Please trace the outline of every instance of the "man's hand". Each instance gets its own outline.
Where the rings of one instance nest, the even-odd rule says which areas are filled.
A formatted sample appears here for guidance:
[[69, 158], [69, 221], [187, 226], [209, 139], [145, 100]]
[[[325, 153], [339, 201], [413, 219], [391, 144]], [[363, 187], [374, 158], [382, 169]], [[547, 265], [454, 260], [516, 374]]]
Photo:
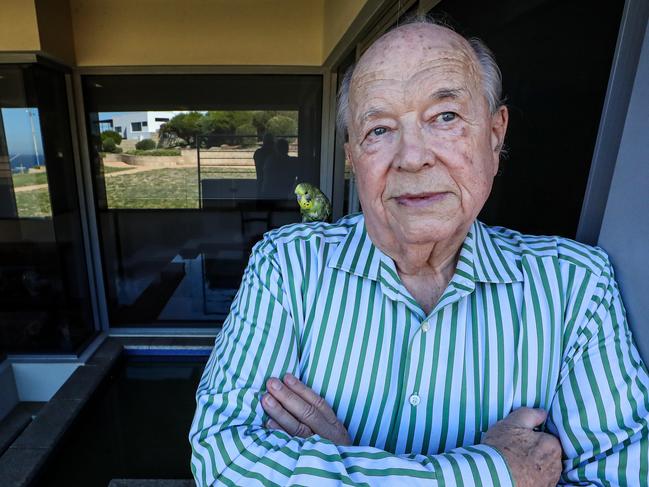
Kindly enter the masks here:
[[266, 384], [269, 393], [264, 395], [261, 402], [264, 409], [270, 417], [266, 424], [267, 428], [281, 429], [293, 436], [306, 437], [317, 434], [331, 441], [337, 445], [351, 445], [351, 441], [344, 425], [339, 421], [331, 407], [326, 402], [326, 401], [292, 375], [287, 373], [283, 382], [276, 378], [269, 378]]
[[520, 408], [512, 412], [504, 419], [496, 423], [483, 435], [482, 443], [496, 448], [503, 454], [514, 478], [514, 482], [517, 487], [536, 487], [557, 486], [562, 470], [562, 451], [560, 443], [557, 438], [547, 433], [535, 431], [534, 428], [545, 421], [547, 414], [543, 409]]

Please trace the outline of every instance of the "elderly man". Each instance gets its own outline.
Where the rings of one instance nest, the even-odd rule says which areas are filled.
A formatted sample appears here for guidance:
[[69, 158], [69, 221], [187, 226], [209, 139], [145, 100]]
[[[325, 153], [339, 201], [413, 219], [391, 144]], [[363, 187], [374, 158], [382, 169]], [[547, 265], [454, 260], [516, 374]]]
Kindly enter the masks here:
[[211, 354], [197, 392], [197, 410], [190, 434], [193, 473], [199, 485], [519, 485], [649, 485], [649, 378], [631, 338], [610, 261], [602, 250], [559, 237], [536, 237], [499, 227], [488, 227], [475, 219], [490, 193], [508, 123], [507, 109], [500, 103], [500, 74], [488, 50], [479, 41], [468, 41], [444, 27], [418, 22], [390, 31], [371, 46], [343, 85], [339, 114], [349, 133], [346, 151], [355, 171], [363, 214], [346, 217], [334, 224], [295, 224], [268, 233], [253, 251], [239, 292]]

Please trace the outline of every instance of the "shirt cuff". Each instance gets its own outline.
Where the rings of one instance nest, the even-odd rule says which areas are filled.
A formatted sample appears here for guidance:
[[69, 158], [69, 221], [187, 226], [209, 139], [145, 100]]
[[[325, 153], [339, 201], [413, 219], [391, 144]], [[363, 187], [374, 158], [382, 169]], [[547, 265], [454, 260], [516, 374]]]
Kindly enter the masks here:
[[443, 479], [444, 485], [496, 485], [500, 487], [515, 487], [511, 471], [504, 457], [496, 448], [483, 444], [454, 449], [441, 455], [437, 467], [437, 477]]

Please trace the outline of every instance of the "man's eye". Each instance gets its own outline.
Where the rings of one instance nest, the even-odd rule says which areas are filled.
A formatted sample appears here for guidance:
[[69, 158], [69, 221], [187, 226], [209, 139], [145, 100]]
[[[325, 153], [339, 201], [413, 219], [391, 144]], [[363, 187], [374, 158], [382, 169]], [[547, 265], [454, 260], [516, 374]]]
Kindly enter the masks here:
[[370, 130], [369, 135], [378, 136], [382, 135], [386, 133], [388, 129], [385, 127], [377, 127]]
[[446, 122], [447, 123], [453, 121], [457, 116], [457, 114], [453, 112], [445, 112], [438, 115], [437, 120], [442, 122]]

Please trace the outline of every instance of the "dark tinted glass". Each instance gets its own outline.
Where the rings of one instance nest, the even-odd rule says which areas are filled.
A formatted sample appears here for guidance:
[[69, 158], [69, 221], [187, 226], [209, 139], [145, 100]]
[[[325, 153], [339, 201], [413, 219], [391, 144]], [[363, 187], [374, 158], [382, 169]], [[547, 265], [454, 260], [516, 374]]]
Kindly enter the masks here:
[[522, 2], [518, 0], [487, 2], [476, 0], [443, 0], [431, 13], [444, 18], [462, 34], [481, 38], [494, 52], [503, 74], [503, 89], [510, 115], [509, 128], [505, 142], [510, 156], [501, 163], [502, 174], [495, 178], [493, 191], [479, 218], [487, 223], [501, 225], [536, 234], [554, 234], [575, 238], [619, 28], [624, 1], [620, 0], [594, 3], [584, 0]]
[[322, 80], [320, 76], [248, 75], [137, 75], [129, 76], [84, 76], [84, 94], [86, 105], [108, 307], [111, 326], [219, 326], [225, 317], [241, 280], [252, 246], [270, 229], [302, 220], [292, 189], [301, 181], [319, 185]]
[[0, 348], [11, 353], [32, 352], [75, 352], [94, 332], [88, 290], [87, 272], [83, 252], [78, 196], [76, 184], [64, 73], [36, 64], [0, 67]]
[[139, 359], [135, 357], [121, 360], [115, 370], [111, 371], [90, 399], [62, 440], [61, 444], [48, 460], [34, 486], [45, 487], [77, 487], [106, 486], [114, 479], [148, 478], [153, 479], [188, 479], [192, 477], [189, 460], [191, 451], [187, 436], [195, 409], [195, 392], [206, 362], [204, 357], [166, 357]]

